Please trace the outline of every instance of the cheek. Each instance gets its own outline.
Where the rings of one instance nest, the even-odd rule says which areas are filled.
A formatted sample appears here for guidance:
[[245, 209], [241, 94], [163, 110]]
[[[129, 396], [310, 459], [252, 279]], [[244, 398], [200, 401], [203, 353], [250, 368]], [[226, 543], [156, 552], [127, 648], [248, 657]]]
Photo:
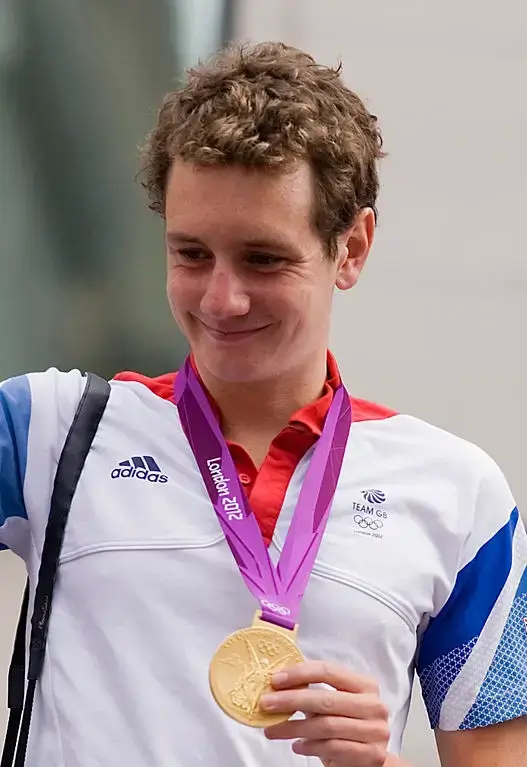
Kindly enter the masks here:
[[308, 285], [304, 285], [298, 289], [295, 295], [296, 310], [299, 316], [304, 322], [316, 319], [320, 305], [320, 290], [317, 290], [316, 286]]
[[191, 281], [185, 279], [185, 276], [180, 272], [174, 269], [168, 273], [167, 277], [166, 286], [167, 295], [171, 306], [175, 309], [183, 306], [189, 303], [189, 300], [195, 291], [192, 290], [192, 285]]
[[170, 306], [174, 310], [177, 304], [177, 288], [176, 283], [172, 275], [169, 273], [167, 277], [166, 284], [166, 292]]
[[184, 287], [181, 280], [174, 275], [169, 275], [166, 284], [166, 290], [168, 301], [172, 315], [179, 326], [184, 322], [185, 313], [189, 306], [189, 292]]
[[297, 324], [302, 332], [307, 333], [311, 336], [318, 335], [317, 331], [325, 332], [326, 324], [326, 319], [330, 313], [331, 305], [331, 298], [332, 292], [323, 290], [323, 286], [306, 286], [302, 289], [299, 289], [295, 297], [295, 305]]

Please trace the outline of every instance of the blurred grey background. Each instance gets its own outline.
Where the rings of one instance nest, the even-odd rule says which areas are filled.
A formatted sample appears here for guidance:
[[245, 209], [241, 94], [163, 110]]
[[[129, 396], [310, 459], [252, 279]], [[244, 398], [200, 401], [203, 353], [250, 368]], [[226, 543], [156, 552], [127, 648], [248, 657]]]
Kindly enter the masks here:
[[[148, 211], [141, 187], [136, 182], [137, 148], [152, 125], [163, 92], [176, 85], [184, 67], [233, 38], [278, 39], [303, 47], [329, 65], [342, 57], [346, 82], [363, 96], [380, 119], [389, 156], [383, 163], [378, 239], [361, 283], [351, 294], [337, 295], [332, 346], [354, 393], [426, 419], [480, 444], [500, 463], [522, 508], [527, 509], [524, 436], [527, 431], [526, 387], [527, 263], [524, 239], [527, 166], [527, 6], [523, 0], [503, 0], [498, 4], [465, 1], [381, 0], [373, 5], [345, 0], [93, 0], [0, 0], [0, 379], [21, 372], [49, 367], [92, 369], [106, 376], [125, 368], [155, 374], [177, 367], [186, 348], [172, 322], [164, 298], [164, 260], [161, 223]], [[12, 555], [3, 552], [0, 558], [0, 733], [4, 725], [5, 677], [22, 584], [22, 568]], [[415, 767], [432, 767], [438, 763], [417, 688], [405, 744], [405, 754]]]

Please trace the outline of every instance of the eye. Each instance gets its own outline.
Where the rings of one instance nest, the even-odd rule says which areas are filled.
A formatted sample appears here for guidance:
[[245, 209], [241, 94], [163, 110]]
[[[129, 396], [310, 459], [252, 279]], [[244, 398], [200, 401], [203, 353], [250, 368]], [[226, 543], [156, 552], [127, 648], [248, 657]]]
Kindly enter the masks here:
[[251, 253], [248, 258], [250, 263], [260, 267], [267, 268], [271, 268], [277, 266], [283, 262], [284, 258], [271, 254], [261, 252], [263, 253]]
[[186, 248], [184, 249], [178, 249], [176, 252], [177, 256], [182, 260], [192, 264], [203, 262], [204, 260], [208, 258], [208, 254], [198, 248]]

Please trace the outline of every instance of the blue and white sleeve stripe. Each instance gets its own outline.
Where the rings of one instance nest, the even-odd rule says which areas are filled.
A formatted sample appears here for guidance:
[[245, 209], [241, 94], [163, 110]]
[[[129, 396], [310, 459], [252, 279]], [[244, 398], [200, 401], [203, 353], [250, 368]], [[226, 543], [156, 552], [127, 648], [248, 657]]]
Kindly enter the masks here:
[[21, 547], [21, 536], [27, 528], [27, 516], [24, 502], [23, 489], [26, 471], [28, 438], [31, 413], [31, 391], [27, 375], [6, 380], [0, 387], [0, 549], [10, 548], [17, 552]]
[[527, 543], [525, 530], [517, 509], [513, 509], [508, 520], [479, 550], [472, 560], [460, 570], [450, 597], [437, 616], [431, 620], [420, 641], [417, 668], [431, 725], [446, 730], [470, 729], [500, 722], [527, 714]]

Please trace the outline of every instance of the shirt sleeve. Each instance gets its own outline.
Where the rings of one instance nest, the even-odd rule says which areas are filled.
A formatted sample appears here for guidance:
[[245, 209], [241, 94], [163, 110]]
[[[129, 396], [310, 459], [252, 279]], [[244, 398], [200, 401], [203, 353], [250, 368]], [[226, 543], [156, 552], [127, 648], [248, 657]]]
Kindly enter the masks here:
[[26, 552], [29, 528], [23, 492], [27, 462], [29, 427], [31, 412], [31, 395], [29, 382], [26, 375], [6, 380], [0, 384], [0, 550], [9, 548], [21, 556]]
[[51, 367], [48, 371], [30, 373], [0, 382], [0, 549], [9, 548], [35, 570], [38, 566], [46, 528], [57, 465], [67, 434], [86, 383], [85, 377], [77, 370], [63, 372]]
[[460, 563], [453, 587], [446, 602], [430, 620], [419, 641], [417, 660], [417, 669], [431, 726], [445, 730], [464, 730], [491, 725], [527, 714], [527, 538], [524, 525], [503, 474], [492, 460], [486, 455], [474, 507], [466, 512], [470, 517], [470, 528], [465, 537]]

